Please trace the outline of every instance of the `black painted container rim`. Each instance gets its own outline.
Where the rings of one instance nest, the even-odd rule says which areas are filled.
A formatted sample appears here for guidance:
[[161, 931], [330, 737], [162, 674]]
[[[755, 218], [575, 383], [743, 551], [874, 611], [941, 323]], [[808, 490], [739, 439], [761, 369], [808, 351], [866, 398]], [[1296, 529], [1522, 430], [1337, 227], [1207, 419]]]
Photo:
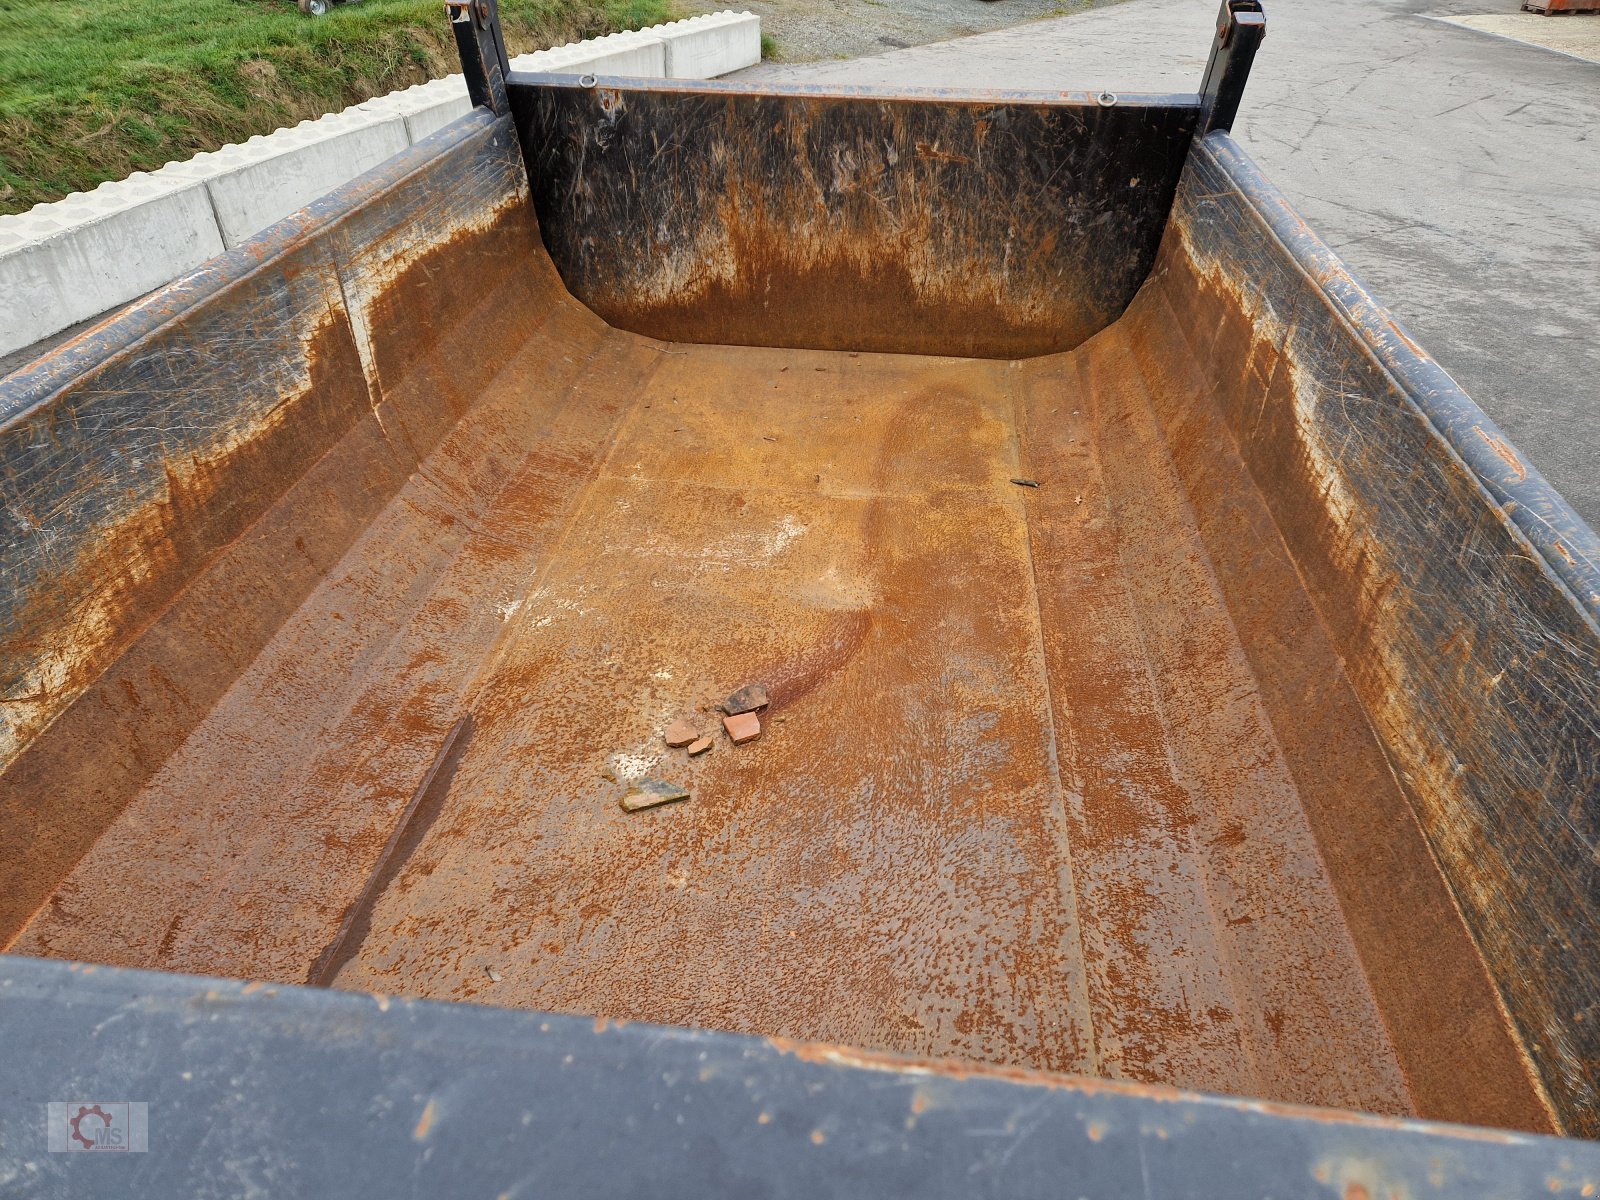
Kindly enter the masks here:
[[[539, 1177], [539, 1195], [635, 1194], [645, 1178], [655, 1196], [874, 1194], [1229, 1198], [1258, 1195], [1581, 1195], [1600, 1182], [1600, 1143], [1055, 1073], [942, 1061], [727, 1032], [381, 995], [0, 955], [0, 991], [16, 1069], [0, 1077], [0, 1132], [13, 1153], [39, 1159], [37, 1185], [72, 1164], [43, 1153], [45, 1100], [78, 1097], [142, 1101], [151, 1108], [149, 1168], [121, 1177], [128, 1196], [159, 1196], [234, 1172], [239, 1156], [281, 1154], [278, 1195], [387, 1195], [429, 1173], [453, 1195], [511, 1193]], [[231, 1135], [229, 1155], [210, 1145], [213, 1133]]]
[[864, 99], [895, 102], [984, 105], [1022, 102], [1048, 107], [1076, 107], [1201, 108], [1201, 97], [1193, 93], [1112, 92], [1103, 90], [971, 89], [937, 87], [854, 85], [831, 83], [811, 84], [651, 78], [558, 72], [511, 71], [506, 86], [597, 89], [624, 92], [674, 93], [755, 97], [778, 99], [792, 96], [810, 99]]
[[1445, 444], [1478, 483], [1485, 500], [1505, 517], [1537, 553], [1550, 579], [1564, 591], [1600, 638], [1600, 538], [1448, 373], [1420, 347], [1388, 309], [1376, 299], [1344, 261], [1315, 234], [1284, 195], [1225, 131], [1208, 134], [1196, 148], [1211, 155], [1303, 272], [1326, 297], [1358, 339], [1372, 351], [1380, 366], [1413, 402]]

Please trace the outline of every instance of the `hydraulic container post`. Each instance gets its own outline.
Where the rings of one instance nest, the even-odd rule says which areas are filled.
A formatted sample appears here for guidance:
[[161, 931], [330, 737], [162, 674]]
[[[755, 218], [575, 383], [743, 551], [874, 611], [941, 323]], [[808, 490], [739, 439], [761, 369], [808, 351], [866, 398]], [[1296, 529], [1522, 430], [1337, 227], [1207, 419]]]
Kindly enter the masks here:
[[1202, 113], [1197, 136], [1202, 137], [1215, 130], [1231, 131], [1255, 55], [1265, 33], [1265, 18], [1260, 0], [1223, 0], [1218, 20], [1217, 32], [1200, 90]]
[[474, 106], [486, 107], [497, 114], [509, 111], [505, 82], [510, 68], [495, 0], [446, 0], [445, 9], [454, 32], [468, 90]]

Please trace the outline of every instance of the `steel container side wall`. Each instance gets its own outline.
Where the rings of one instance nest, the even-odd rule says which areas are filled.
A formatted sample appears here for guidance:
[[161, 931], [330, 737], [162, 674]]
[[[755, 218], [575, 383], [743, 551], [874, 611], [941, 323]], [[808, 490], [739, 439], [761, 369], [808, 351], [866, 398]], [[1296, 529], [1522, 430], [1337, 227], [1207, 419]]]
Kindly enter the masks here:
[[[154, 772], [473, 398], [498, 365], [489, 346], [522, 316], [527, 264], [538, 243], [511, 121], [477, 112], [0, 382], [0, 852], [13, 867], [0, 894], [0, 946], [21, 925], [138, 786]], [[304, 492], [297, 510], [318, 518], [280, 529], [262, 518], [297, 486]]]
[[1117, 318], [1147, 276], [1199, 113], [1195, 97], [843, 92], [600, 79], [594, 87], [558, 77], [514, 76], [510, 90], [548, 248], [571, 293], [616, 327], [683, 342], [1010, 358], [1072, 348]]
[[1310, 589], [1559, 1117], [1575, 1133], [1600, 1136], [1600, 751], [1596, 731], [1600, 693], [1600, 542], [1495, 427], [1310, 231], [1226, 135], [1213, 133], [1198, 146], [1181, 185], [1152, 282], [1189, 346]]

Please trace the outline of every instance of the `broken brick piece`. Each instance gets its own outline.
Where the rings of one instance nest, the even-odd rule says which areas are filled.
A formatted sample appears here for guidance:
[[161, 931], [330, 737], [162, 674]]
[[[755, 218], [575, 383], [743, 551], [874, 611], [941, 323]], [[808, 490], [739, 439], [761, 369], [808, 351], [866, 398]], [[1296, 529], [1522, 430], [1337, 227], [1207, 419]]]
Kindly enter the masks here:
[[688, 745], [687, 749], [689, 756], [695, 756], [705, 752], [711, 748], [713, 741], [711, 737], [699, 737]]
[[701, 736], [698, 730], [687, 721], [681, 719], [676, 721], [665, 730], [663, 736], [667, 745], [672, 748], [682, 748]]
[[691, 794], [689, 789], [661, 780], [648, 778], [635, 781], [629, 793], [622, 798], [621, 805], [625, 811], [634, 812], [660, 805], [689, 799]]
[[753, 740], [761, 734], [760, 718], [753, 712], [725, 716], [722, 723], [730, 739], [737, 745]]
[[730, 715], [737, 715], [763, 709], [769, 705], [769, 696], [766, 688], [760, 684], [748, 684], [735, 691], [722, 702], [720, 706], [723, 712]]

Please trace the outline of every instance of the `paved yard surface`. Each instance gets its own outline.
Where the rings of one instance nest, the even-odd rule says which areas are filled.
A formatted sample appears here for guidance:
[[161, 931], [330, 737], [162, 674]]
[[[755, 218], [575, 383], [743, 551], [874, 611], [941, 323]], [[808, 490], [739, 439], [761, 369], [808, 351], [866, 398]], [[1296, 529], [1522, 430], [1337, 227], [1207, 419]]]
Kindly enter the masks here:
[[1582, 19], [1568, 19], [1518, 11], [1514, 12], [1465, 13], [1458, 15], [1441, 15], [1436, 18], [1483, 32], [1550, 49], [1592, 62], [1600, 61], [1600, 15], [1584, 15]]
[[[1437, 19], [1516, 10], [1514, 0], [1462, 3], [1410, 0], [1269, 1], [1268, 33], [1234, 133], [1320, 233], [1495, 419], [1592, 525], [1600, 525], [1600, 229], [1593, 215], [1600, 200], [1600, 64]], [[1214, 0], [1130, 0], [1123, 4], [987, 34], [845, 62], [762, 65], [743, 74], [759, 78], [907, 85], [1193, 90], [1203, 67], [1216, 7]], [[1577, 29], [1600, 28], [1600, 16], [1537, 18]]]
[[[1003, 28], [1045, 17], [1068, 15], [1122, 0], [876, 0], [750, 0], [734, 6], [761, 16], [763, 33], [770, 37], [768, 56], [790, 62], [858, 57]], [[678, 6], [687, 13], [712, 12], [728, 8], [728, 0], [691, 0]]]

